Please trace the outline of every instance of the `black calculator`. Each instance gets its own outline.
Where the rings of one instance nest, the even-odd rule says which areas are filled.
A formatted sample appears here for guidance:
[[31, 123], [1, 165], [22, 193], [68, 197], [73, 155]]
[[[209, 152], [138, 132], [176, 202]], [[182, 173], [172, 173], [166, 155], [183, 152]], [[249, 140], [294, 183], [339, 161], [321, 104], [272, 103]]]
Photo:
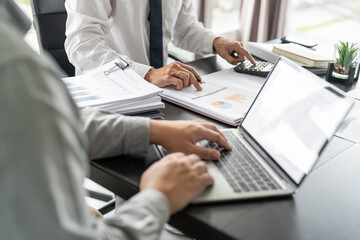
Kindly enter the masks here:
[[243, 73], [255, 75], [265, 77], [267, 77], [268, 73], [273, 69], [274, 65], [274, 64], [264, 61], [256, 61], [256, 66], [253, 65], [249, 60], [245, 60], [245, 61], [241, 63], [234, 68], [234, 70], [240, 73]]

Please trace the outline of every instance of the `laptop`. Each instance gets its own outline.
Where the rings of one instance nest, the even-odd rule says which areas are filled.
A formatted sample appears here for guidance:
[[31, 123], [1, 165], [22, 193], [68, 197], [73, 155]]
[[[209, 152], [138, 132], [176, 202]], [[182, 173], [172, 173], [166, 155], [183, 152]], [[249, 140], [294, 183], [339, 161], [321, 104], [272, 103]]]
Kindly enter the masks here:
[[345, 96], [343, 92], [317, 76], [284, 57], [278, 58], [278, 60], [252, 105], [237, 129], [226, 129], [222, 131], [232, 147], [232, 151], [226, 151], [214, 143], [203, 141], [199, 145], [220, 149], [221, 153], [220, 159], [216, 161], [207, 161], [208, 169], [215, 181], [214, 185], [204, 190], [194, 199], [192, 203], [199, 203], [270, 197], [291, 196], [311, 170], [325, 147], [332, 137], [350, 110], [353, 104], [353, 100]]

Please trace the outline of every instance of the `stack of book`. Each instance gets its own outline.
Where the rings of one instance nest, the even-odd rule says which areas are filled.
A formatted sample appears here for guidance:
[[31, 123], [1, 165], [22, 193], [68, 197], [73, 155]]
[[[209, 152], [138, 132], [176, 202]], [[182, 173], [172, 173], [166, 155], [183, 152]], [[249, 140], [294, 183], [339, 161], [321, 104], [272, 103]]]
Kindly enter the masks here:
[[[316, 74], [325, 74], [327, 69], [328, 63], [331, 60], [332, 56], [330, 56], [333, 50], [330, 46], [324, 45], [319, 46], [315, 49], [311, 49], [300, 46], [293, 46], [296, 44], [276, 44], [268, 43], [248, 42], [246, 46], [248, 50], [252, 55], [268, 62], [275, 63], [280, 56], [285, 56], [291, 59], [301, 66], [312, 72]], [[314, 67], [319, 66], [321, 67]]]
[[310, 49], [293, 43], [290, 43], [286, 44], [277, 44], [273, 46], [273, 52], [279, 55], [281, 55], [298, 62], [308, 67], [323, 68], [327, 68], [328, 64], [332, 59], [328, 57], [324, 56], [321, 55], [313, 50]]

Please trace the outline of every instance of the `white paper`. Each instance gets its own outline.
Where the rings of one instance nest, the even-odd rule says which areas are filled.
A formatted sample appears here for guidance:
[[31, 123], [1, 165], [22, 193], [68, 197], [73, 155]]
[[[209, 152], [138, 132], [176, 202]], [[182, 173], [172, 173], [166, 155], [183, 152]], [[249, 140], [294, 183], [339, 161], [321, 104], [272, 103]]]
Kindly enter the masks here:
[[161, 89], [151, 84], [142, 78], [131, 69], [127, 68], [123, 70], [119, 68], [107, 75], [104, 74], [105, 71], [115, 66], [115, 60], [88, 73], [74, 77], [62, 78], [78, 107], [84, 107], [88, 106], [110, 111], [121, 113], [139, 112], [140, 109], [146, 111], [165, 107], [158, 96], [162, 91]]
[[207, 84], [205, 83], [201, 84], [202, 88], [202, 91], [198, 91], [194, 86], [189, 86], [184, 88], [180, 90], [176, 90], [173, 86], [165, 87], [164, 90], [165, 91], [167, 95], [176, 95], [177, 98], [188, 99], [196, 99], [225, 89], [226, 87], [212, 83]]
[[167, 88], [166, 87], [161, 95], [164, 99], [186, 106], [195, 111], [214, 118], [232, 125], [238, 124], [248, 110], [262, 86], [266, 78], [235, 72], [232, 68], [213, 73], [211, 74], [202, 76], [202, 80], [207, 83], [202, 84], [203, 90], [198, 92], [193, 86], [189, 87], [180, 91]]

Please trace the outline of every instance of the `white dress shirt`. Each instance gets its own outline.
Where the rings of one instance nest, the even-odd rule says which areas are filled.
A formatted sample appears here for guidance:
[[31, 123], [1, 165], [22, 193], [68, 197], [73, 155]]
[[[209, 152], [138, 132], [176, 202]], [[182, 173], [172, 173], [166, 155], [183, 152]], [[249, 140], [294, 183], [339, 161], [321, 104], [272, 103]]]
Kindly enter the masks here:
[[[149, 0], [66, 0], [65, 5], [68, 15], [66, 27], [66, 35], [65, 48], [70, 61], [76, 68], [78, 73], [93, 69], [120, 56], [129, 61], [130, 65], [140, 76], [144, 77], [151, 67], [149, 65], [149, 23], [148, 19], [149, 9]], [[172, 40], [175, 46], [182, 48], [189, 51], [201, 54], [213, 53], [213, 41], [216, 37], [213, 33], [203, 27], [202, 23], [197, 20], [194, 7], [192, 0], [162, 0], [164, 63], [165, 66], [167, 59], [167, 45]]]
[[41, 58], [25, 44], [8, 14], [11, 12], [2, 5], [3, 0], [0, 1], [0, 140], [0, 239], [12, 240], [33, 239], [66, 239], [79, 240], [112, 239], [122, 240], [135, 239], [158, 239], [164, 223], [169, 219], [170, 211], [166, 197], [158, 191], [150, 190], [143, 191], [121, 205], [114, 216], [106, 219], [96, 219], [91, 217], [85, 202], [82, 184], [89, 165], [89, 159], [111, 156], [123, 153], [138, 153], [147, 151], [150, 135], [150, 119], [138, 117], [131, 118], [86, 108], [79, 111], [62, 81], [58, 78], [56, 69], [50, 64], [51, 60], [47, 58]]

